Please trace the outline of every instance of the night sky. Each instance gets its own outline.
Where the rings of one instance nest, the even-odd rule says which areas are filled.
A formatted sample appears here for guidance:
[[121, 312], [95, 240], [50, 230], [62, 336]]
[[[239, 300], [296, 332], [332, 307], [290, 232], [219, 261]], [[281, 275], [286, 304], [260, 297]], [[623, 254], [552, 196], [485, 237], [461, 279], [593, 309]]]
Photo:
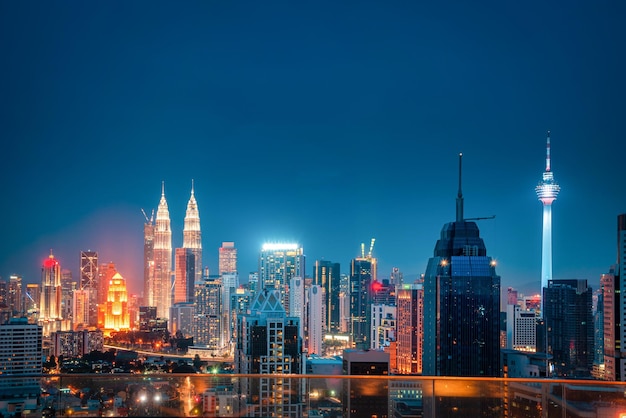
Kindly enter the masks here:
[[553, 278], [588, 279], [596, 289], [600, 275], [616, 262], [616, 217], [626, 211], [624, 176], [626, 101], [626, 3], [622, 1], [344, 2], [244, 2], [234, 1], [162, 2], [6, 1], [0, 2], [0, 187], [3, 220], [0, 230], [0, 277], [21, 274], [25, 282], [40, 282], [41, 262], [52, 252], [77, 278], [80, 250], [98, 250], [101, 262], [114, 261], [134, 293], [142, 291], [143, 213], [156, 209], [164, 180], [175, 247], [181, 246], [184, 214], [193, 178], [202, 226], [205, 265], [217, 273], [217, 253], [222, 241], [234, 241], [239, 251], [239, 269], [243, 282], [256, 267], [260, 247], [264, 241], [297, 241], [304, 247], [309, 275], [316, 258], [341, 263], [342, 273], [349, 273], [349, 261], [374, 237], [380, 278], [398, 266], [409, 283], [423, 273], [444, 224], [455, 219], [459, 151], [463, 153], [463, 191], [466, 217], [497, 216], [478, 223], [490, 256], [497, 258], [503, 289], [510, 285], [528, 293], [540, 291], [542, 207], [533, 190], [544, 172], [546, 131], [551, 130], [553, 171], [562, 191], [553, 206]]

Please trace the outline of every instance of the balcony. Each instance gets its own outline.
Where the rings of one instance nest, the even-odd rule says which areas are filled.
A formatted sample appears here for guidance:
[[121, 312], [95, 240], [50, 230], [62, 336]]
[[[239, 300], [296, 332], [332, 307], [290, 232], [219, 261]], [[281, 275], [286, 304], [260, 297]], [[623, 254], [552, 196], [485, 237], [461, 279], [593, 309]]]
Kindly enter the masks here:
[[39, 417], [56, 416], [196, 416], [225, 417], [259, 416], [358, 417], [553, 417], [626, 418], [626, 383], [583, 380], [425, 377], [415, 376], [270, 375], [208, 374], [152, 374], [148, 375], [113, 373], [109, 374], [69, 374], [19, 378], [1, 377], [0, 382], [0, 412], [5, 416]]

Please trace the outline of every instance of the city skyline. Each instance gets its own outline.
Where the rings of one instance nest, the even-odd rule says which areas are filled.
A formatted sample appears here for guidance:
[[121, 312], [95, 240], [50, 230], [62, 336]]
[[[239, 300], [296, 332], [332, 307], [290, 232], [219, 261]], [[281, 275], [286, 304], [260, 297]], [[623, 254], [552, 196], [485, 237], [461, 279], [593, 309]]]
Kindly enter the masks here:
[[158, 1], [147, 8], [139, 4], [0, 4], [0, 51], [9, 64], [2, 69], [0, 127], [6, 150], [0, 164], [5, 219], [0, 247], [0, 277], [21, 274], [27, 284], [41, 281], [41, 265], [52, 248], [56, 258], [78, 278], [80, 251], [97, 251], [103, 264], [112, 260], [134, 294], [141, 292], [143, 277], [143, 213], [157, 208], [161, 184], [164, 180], [172, 227], [172, 248], [182, 247], [184, 215], [192, 179], [200, 215], [204, 264], [217, 274], [220, 243], [235, 242], [241, 281], [256, 269], [263, 242], [297, 242], [303, 247], [311, 274], [315, 260], [333, 260], [347, 275], [350, 262], [373, 237], [381, 279], [398, 266], [409, 283], [424, 272], [442, 225], [454, 219], [458, 152], [464, 155], [463, 187], [466, 217], [497, 216], [477, 223], [490, 255], [496, 259], [503, 286], [538, 291], [541, 277], [541, 204], [533, 192], [544, 170], [546, 131], [551, 131], [551, 167], [563, 190], [552, 207], [553, 278], [587, 280], [594, 288], [615, 261], [615, 222], [626, 209], [621, 165], [626, 146], [621, 133], [626, 83], [623, 77], [626, 30], [621, 23], [624, 4], [569, 4], [567, 9], [548, 4], [412, 5], [363, 4], [356, 6], [319, 3], [314, 6], [287, 4], [208, 4], [192, 2], [179, 9]]

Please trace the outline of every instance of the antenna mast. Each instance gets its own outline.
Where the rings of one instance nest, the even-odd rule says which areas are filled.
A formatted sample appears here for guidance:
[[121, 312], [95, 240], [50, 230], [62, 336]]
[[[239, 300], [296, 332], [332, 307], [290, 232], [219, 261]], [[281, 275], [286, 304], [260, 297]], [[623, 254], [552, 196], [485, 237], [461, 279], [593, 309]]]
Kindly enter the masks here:
[[458, 191], [456, 202], [456, 222], [463, 222], [463, 208], [462, 183], [462, 153], [459, 153], [459, 178], [458, 182], [459, 186]]

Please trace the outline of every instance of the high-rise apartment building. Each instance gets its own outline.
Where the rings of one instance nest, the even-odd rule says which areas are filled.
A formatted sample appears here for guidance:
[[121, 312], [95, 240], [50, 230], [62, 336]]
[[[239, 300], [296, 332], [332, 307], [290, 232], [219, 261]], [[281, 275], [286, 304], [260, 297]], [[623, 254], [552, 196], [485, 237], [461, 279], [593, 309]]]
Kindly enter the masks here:
[[18, 315], [24, 313], [23, 306], [22, 281], [22, 277], [18, 275], [11, 275], [9, 278], [8, 290], [6, 300], [7, 305], [9, 309], [14, 315]]
[[98, 266], [98, 253], [94, 251], [80, 251], [80, 279], [79, 288], [82, 290], [86, 290], [89, 297], [87, 303], [87, 307], [89, 315], [84, 323], [87, 325], [95, 326], [97, 325], [98, 285], [99, 275]]
[[319, 355], [324, 355], [322, 344], [324, 337], [322, 322], [321, 322], [324, 301], [323, 294], [323, 288], [319, 285], [313, 285], [307, 288], [307, 322], [308, 322], [307, 329], [308, 330], [306, 344], [308, 355], [316, 354]]
[[442, 229], [440, 237], [435, 246], [433, 257], [429, 259], [424, 277], [424, 331], [423, 374], [430, 376], [475, 376], [496, 377], [500, 376], [500, 278], [495, 271], [495, 262], [489, 257], [483, 240], [480, 236], [476, 223], [464, 218], [461, 185], [462, 156], [459, 155], [459, 187], [456, 202], [456, 221], [445, 224]]
[[[196, 254], [191, 248], [176, 248], [175, 253], [175, 273], [173, 299], [173, 303], [180, 303], [193, 302], [195, 289], [196, 277], [195, 267], [197, 267], [196, 258]], [[197, 282], [202, 283], [199, 279]]]
[[419, 283], [403, 285], [397, 293], [397, 323], [396, 346], [397, 355], [396, 360], [398, 374], [422, 374], [423, 320], [423, 282], [417, 282]]
[[156, 222], [154, 236], [154, 287], [150, 289], [151, 295], [149, 298], [157, 308], [157, 315], [161, 318], [168, 318], [172, 299], [172, 231], [171, 231], [169, 210], [164, 191], [164, 183], [162, 183], [162, 193], [156, 215]]
[[193, 323], [193, 330], [194, 344], [198, 346], [202, 346], [214, 351], [216, 355], [220, 354], [226, 344], [224, 340], [224, 329], [222, 321], [222, 282], [217, 276], [208, 276], [195, 286], [195, 302], [196, 306]]
[[626, 276], [623, 272], [626, 267], [626, 213], [617, 216], [617, 260], [615, 265], [611, 266], [609, 272], [601, 276], [600, 285], [603, 292], [604, 326], [604, 379], [614, 381], [626, 381], [626, 336], [626, 327], [623, 319], [626, 314], [626, 285], [622, 280]]
[[51, 252], [49, 256], [43, 263], [42, 271], [41, 290], [39, 316], [40, 321], [54, 321], [62, 319], [62, 299], [61, 276], [61, 267], [59, 262]]
[[219, 249], [218, 270], [220, 275], [227, 273], [233, 273], [237, 272], [237, 249], [234, 245], [234, 242], [222, 242], [222, 245]]
[[340, 264], [325, 260], [317, 260], [314, 265], [313, 278], [313, 283], [322, 287], [324, 291], [324, 319], [323, 324], [325, 333], [335, 334], [340, 332], [340, 307], [339, 300], [341, 275], [340, 270]]
[[[27, 411], [36, 411], [41, 393], [40, 381], [42, 372], [43, 352], [43, 332], [41, 326], [28, 323], [26, 318], [11, 318], [8, 323], [0, 325], [0, 377], [0, 412], [7, 417], [9, 413], [18, 417]], [[10, 403], [12, 407], [11, 412], [1, 407], [2, 405], [6, 406]], [[52, 258], [47, 260], [57, 261]]]
[[[192, 185], [190, 198], [188, 202], [184, 220], [183, 239], [183, 247], [193, 254], [194, 266], [194, 275], [188, 278], [188, 294], [193, 298], [194, 286], [194, 282], [201, 282], [202, 276], [202, 239], [198, 206], [194, 193], [194, 184], [192, 179]], [[187, 301], [194, 301], [192, 299]]]
[[296, 277], [305, 278], [305, 257], [302, 247], [295, 243], [267, 243], [262, 246], [259, 262], [259, 283], [262, 289], [275, 289], [279, 291], [281, 297], [280, 301], [282, 306], [286, 309], [288, 315], [290, 315], [289, 309], [290, 305], [289, 298], [289, 287], [291, 279]]
[[67, 269], [63, 269], [61, 273], [61, 295], [62, 293], [61, 310], [63, 319], [72, 320], [72, 311], [73, 305], [72, 303], [73, 293], [77, 288], [77, 282], [73, 279], [71, 271]]
[[[549, 131], [547, 136], [546, 159], [546, 167], [541, 181], [535, 188], [538, 198], [543, 204], [542, 250], [541, 291], [548, 286], [548, 282], [552, 279], [552, 204], [559, 194], [560, 188], [554, 179], [554, 175], [551, 169], [550, 142], [550, 133]], [[542, 299], [542, 316], [544, 308]]]
[[[343, 384], [342, 398], [343, 416], [348, 418], [353, 417], [387, 417], [389, 413], [388, 409], [389, 397], [389, 381], [385, 379], [377, 380], [352, 378], [342, 380]], [[389, 372], [390, 353], [379, 351], [349, 350], [344, 350], [342, 366], [344, 375], [374, 375], [387, 376]]]
[[241, 378], [237, 380], [239, 393], [246, 396], [241, 397], [240, 416], [261, 417], [275, 416], [290, 417], [303, 417], [303, 399], [300, 379], [280, 378], [276, 374], [303, 374], [302, 343], [299, 337], [299, 318], [288, 316], [281, 302], [280, 290], [268, 287], [257, 293], [247, 313], [238, 318], [235, 360], [236, 373], [266, 375], [271, 373], [272, 377]]
[[553, 279], [548, 282], [548, 287], [544, 289], [543, 297], [545, 310], [543, 318], [546, 324], [548, 354], [552, 355], [555, 374], [561, 377], [575, 377], [590, 378], [593, 364], [594, 352], [594, 328], [592, 309], [592, 290], [585, 280], [559, 280]]

